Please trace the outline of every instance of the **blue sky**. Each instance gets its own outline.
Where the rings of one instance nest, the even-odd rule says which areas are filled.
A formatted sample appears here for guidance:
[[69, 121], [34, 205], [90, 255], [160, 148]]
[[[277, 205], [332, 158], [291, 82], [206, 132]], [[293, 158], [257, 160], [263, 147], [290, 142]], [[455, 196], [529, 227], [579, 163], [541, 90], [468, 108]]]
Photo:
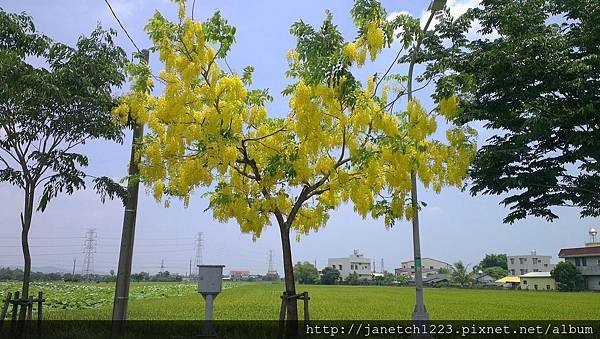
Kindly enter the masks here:
[[[437, 194], [421, 188], [419, 198], [429, 204], [421, 214], [422, 255], [453, 263], [459, 259], [474, 266], [488, 253], [526, 254], [535, 249], [540, 254], [552, 255], [555, 262], [559, 248], [581, 246], [586, 240], [589, 227], [598, 225], [598, 218], [579, 219], [578, 209], [557, 208], [560, 219], [553, 223], [533, 218], [510, 225], [503, 224], [502, 219], [509, 211], [498, 203], [502, 197], [471, 197], [468, 193], [452, 188]], [[253, 242], [250, 235], [242, 234], [234, 222], [223, 224], [213, 221], [211, 211], [203, 212], [207, 205], [200, 190], [193, 198], [188, 209], [176, 202], [168, 209], [157, 203], [142, 188], [138, 218], [133, 270], [157, 272], [163, 258], [167, 270], [184, 273], [188, 271], [189, 260], [195, 256], [194, 237], [199, 231], [204, 233], [204, 263], [225, 264], [227, 269], [248, 269], [255, 273], [264, 273], [267, 269], [268, 250], [272, 250], [276, 268], [281, 272], [281, 247], [277, 227], [269, 227], [257, 241]], [[289, 83], [285, 76], [287, 51], [295, 45], [295, 40], [289, 34], [290, 24], [301, 19], [313, 25], [320, 25], [326, 9], [331, 10], [337, 25], [347, 39], [353, 39], [355, 31], [349, 13], [353, 1], [196, 1], [195, 18], [206, 18], [218, 9], [237, 29], [237, 41], [233, 47], [229, 62], [234, 69], [240, 71], [247, 65], [255, 66], [254, 86], [269, 89], [275, 98], [268, 114], [281, 116], [287, 112], [287, 99], [278, 94]], [[95, 228], [98, 233], [95, 272], [103, 273], [116, 268], [124, 208], [117, 202], [102, 203], [89, 189], [55, 199], [46, 212], [35, 214], [30, 234], [34, 267], [52, 266], [70, 270], [75, 257], [77, 273], [82, 271], [84, 234], [88, 228]], [[292, 244], [294, 261], [316, 261], [319, 267], [326, 265], [327, 257], [347, 256], [356, 248], [379, 264], [382, 257], [387, 270], [398, 267], [401, 261], [412, 259], [412, 235], [410, 222], [401, 222], [391, 229], [385, 229], [382, 221], [361, 218], [354, 213], [351, 206], [343, 206], [332, 214], [326, 227]], [[77, 1], [73, 0], [40, 1], [32, 0], [0, 0], [0, 7], [9, 12], [25, 12], [32, 16], [38, 30], [58, 41], [73, 45], [81, 34], [90, 34], [99, 21], [105, 28], [114, 27], [119, 33], [117, 41], [130, 55], [134, 49], [102, 0]], [[22, 265], [18, 238], [20, 234], [19, 213], [23, 200], [21, 192], [3, 182], [0, 186], [0, 265]], [[111, 0], [112, 6], [138, 46], [142, 49], [150, 44], [142, 28], [156, 9], [172, 18], [176, 17], [176, 7], [166, 0]], [[118, 178], [125, 176], [131, 135], [128, 134], [124, 145], [97, 141], [87, 144], [83, 151], [90, 156], [90, 173]], [[428, 1], [382, 1], [388, 12], [407, 12], [420, 17], [428, 6]], [[364, 76], [382, 70], [396, 51], [389, 51], [381, 56], [381, 63], [368, 65], [358, 73]], [[455, 14], [477, 3], [472, 0], [455, 0], [448, 2]], [[151, 55], [151, 64], [156, 74], [160, 69], [157, 55]], [[425, 104], [430, 105], [429, 91], [422, 91], [419, 96]], [[480, 144], [491, 132], [480, 130]]]

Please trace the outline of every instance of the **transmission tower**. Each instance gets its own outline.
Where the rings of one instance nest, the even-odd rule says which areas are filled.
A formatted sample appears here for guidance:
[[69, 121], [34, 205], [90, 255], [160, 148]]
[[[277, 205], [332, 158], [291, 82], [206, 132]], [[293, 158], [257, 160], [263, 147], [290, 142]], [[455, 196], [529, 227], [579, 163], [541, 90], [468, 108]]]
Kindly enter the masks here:
[[381, 260], [380, 267], [381, 273], [384, 273], [385, 272], [384, 267], [384, 260], [382, 257]]
[[372, 267], [372, 272], [375, 273], [376, 273], [376, 264], [375, 260], [373, 260]]
[[272, 254], [272, 250], [269, 250], [268, 263], [268, 270], [267, 272], [269, 273], [274, 271], [273, 258]]
[[93, 229], [89, 229], [86, 233], [83, 252], [84, 253], [83, 272], [84, 276], [89, 279], [94, 272], [94, 255], [96, 252], [96, 244], [97, 232]]
[[274, 267], [273, 259], [273, 255], [272, 250], [269, 250], [268, 259], [268, 270], [266, 275], [268, 279], [273, 280], [275, 280], [279, 278], [279, 277], [278, 273]]
[[[202, 265], [203, 263], [203, 246], [204, 241], [202, 232], [199, 232], [196, 237], [195, 241], [196, 251], [194, 266], [195, 267], [197, 267], [197, 265]], [[196, 268], [193, 269], [196, 270]]]
[[162, 259], [161, 260], [160, 273], [166, 272], [165, 271], [166, 267], [165, 266], [164, 258]]

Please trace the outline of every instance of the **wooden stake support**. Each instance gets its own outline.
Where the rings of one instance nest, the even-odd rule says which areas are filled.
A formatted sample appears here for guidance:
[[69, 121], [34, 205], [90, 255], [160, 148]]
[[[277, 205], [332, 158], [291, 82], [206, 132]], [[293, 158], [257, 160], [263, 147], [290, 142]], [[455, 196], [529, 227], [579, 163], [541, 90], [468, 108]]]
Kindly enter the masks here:
[[[7, 293], [2, 301], [3, 303], [0, 312], [0, 330], [2, 327], [5, 319], [9, 310], [12, 307], [10, 311], [11, 331], [12, 333], [16, 328], [21, 331], [29, 327], [32, 320], [33, 322], [33, 305], [37, 303], [37, 323], [38, 333], [40, 333], [43, 316], [43, 304], [45, 300], [42, 292], [39, 292], [37, 299], [30, 297], [23, 299], [20, 298], [20, 292], [16, 291], [13, 298], [13, 293]], [[20, 310], [20, 314], [25, 314], [25, 319], [17, 319]]]
[[308, 296], [308, 292], [305, 292], [298, 294], [288, 296], [285, 290], [282, 294], [281, 299], [282, 299], [280, 311], [279, 322], [278, 338], [283, 338], [285, 331], [285, 319], [289, 305], [289, 302], [294, 299], [299, 300], [303, 300], [304, 312], [304, 321], [305, 325], [309, 324], [310, 317], [309, 316], [309, 303], [310, 297]]

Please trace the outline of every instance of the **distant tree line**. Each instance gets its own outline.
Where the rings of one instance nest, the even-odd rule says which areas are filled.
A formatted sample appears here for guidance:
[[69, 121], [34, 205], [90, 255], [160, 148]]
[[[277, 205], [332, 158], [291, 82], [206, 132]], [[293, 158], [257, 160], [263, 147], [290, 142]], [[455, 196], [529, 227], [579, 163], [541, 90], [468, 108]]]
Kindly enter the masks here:
[[[117, 280], [113, 269], [107, 274], [95, 274], [87, 275], [56, 272], [51, 273], [35, 272], [31, 272], [31, 281], [54, 281], [77, 282], [87, 281], [100, 282], [113, 282]], [[167, 271], [163, 272], [160, 272], [155, 275], [151, 275], [147, 272], [131, 273], [131, 280], [138, 282], [142, 281], [159, 282], [177, 282], [183, 280], [183, 276], [179, 274], [173, 274]], [[12, 269], [8, 267], [0, 267], [0, 281], [22, 281], [24, 273], [22, 269], [18, 268]]]

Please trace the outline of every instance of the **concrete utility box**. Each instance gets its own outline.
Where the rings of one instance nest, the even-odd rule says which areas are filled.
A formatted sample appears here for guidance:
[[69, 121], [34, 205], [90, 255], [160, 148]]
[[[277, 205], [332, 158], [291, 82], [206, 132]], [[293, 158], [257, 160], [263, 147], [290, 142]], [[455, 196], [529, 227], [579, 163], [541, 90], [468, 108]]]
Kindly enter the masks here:
[[224, 265], [198, 265], [199, 270], [198, 275], [198, 292], [202, 294], [219, 294], [222, 290], [222, 285], [223, 269]]

